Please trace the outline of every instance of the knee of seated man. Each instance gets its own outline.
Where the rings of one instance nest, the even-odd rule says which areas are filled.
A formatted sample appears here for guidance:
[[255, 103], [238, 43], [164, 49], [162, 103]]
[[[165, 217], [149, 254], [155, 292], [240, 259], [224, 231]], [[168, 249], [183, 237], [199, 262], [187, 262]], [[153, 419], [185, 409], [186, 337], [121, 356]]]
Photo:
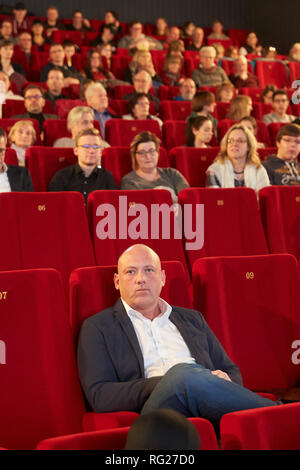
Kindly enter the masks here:
[[187, 382], [189, 378], [194, 376], [196, 372], [198, 372], [202, 369], [203, 372], [208, 371], [206, 372], [210, 372], [209, 370], [202, 366], [198, 364], [182, 363], [178, 363], [170, 368], [166, 374], [169, 380], [176, 381], [180, 383], [185, 383]]

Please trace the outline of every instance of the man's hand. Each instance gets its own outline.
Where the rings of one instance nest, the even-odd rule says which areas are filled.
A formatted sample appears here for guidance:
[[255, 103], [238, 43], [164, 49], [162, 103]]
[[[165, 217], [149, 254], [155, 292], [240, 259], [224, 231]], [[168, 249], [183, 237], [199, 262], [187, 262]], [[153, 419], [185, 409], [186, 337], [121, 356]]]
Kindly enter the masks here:
[[231, 381], [231, 380], [227, 373], [224, 372], [220, 370], [215, 370], [210, 372], [214, 375], [216, 375], [221, 378], [225, 380]]

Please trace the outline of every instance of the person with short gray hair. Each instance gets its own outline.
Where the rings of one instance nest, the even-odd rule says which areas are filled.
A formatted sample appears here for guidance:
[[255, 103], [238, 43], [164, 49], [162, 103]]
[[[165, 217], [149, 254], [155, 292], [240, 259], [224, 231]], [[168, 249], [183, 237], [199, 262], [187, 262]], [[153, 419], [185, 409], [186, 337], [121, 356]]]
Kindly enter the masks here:
[[88, 85], [85, 91], [85, 96], [87, 103], [92, 109], [94, 113], [94, 119], [98, 121], [100, 125], [102, 137], [105, 138], [105, 125], [108, 120], [116, 116], [113, 110], [109, 106], [108, 98], [106, 90], [102, 84], [98, 82], [93, 82], [89, 85]]
[[211, 46], [206, 46], [201, 48], [199, 54], [200, 58], [200, 62], [199, 67], [192, 71], [191, 77], [194, 81], [198, 87], [207, 86], [217, 86], [229, 81], [228, 77], [225, 71], [220, 67], [215, 64], [216, 52], [215, 48]]

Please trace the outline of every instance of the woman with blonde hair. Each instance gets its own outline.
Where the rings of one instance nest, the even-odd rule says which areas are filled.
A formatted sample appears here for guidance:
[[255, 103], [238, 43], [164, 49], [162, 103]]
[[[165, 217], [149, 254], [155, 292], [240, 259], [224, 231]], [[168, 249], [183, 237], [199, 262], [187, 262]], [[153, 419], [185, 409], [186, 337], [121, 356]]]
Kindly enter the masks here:
[[155, 70], [150, 51], [144, 50], [137, 50], [134, 55], [132, 59], [125, 72], [125, 78], [124, 76], [125, 81], [130, 82], [128, 83], [133, 83], [133, 76], [141, 70], [145, 70], [152, 76], [152, 81], [156, 81], [161, 82], [161, 80], [158, 76]]
[[13, 125], [10, 130], [8, 135], [8, 139], [10, 143], [10, 147], [16, 151], [18, 160], [18, 165], [24, 167], [25, 165], [25, 154], [27, 149], [33, 145], [36, 140], [36, 132], [34, 128], [33, 123], [29, 120], [20, 120]]
[[206, 172], [207, 176], [206, 187], [221, 188], [247, 187], [252, 188], [257, 192], [264, 187], [270, 185], [269, 179], [266, 171], [261, 162], [257, 152], [257, 143], [253, 134], [244, 126], [240, 124], [234, 124], [227, 132], [223, 138], [220, 145], [220, 151], [213, 164], [209, 166]]
[[231, 101], [229, 109], [226, 118], [238, 121], [244, 117], [250, 115], [253, 108], [252, 105], [252, 98], [246, 95], [239, 95], [235, 97]]

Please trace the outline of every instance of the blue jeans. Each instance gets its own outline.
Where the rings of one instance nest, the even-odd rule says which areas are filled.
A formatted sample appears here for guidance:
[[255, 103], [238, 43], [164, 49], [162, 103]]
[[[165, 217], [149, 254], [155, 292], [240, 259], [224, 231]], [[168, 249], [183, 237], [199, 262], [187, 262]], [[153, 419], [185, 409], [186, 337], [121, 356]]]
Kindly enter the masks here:
[[166, 373], [157, 385], [146, 402], [142, 410], [142, 414], [160, 408], [169, 408], [177, 411], [187, 417], [193, 416], [205, 418], [209, 420], [218, 422], [225, 413], [260, 407], [274, 406], [278, 404], [271, 400], [264, 398], [236, 383], [221, 378], [211, 373], [211, 371], [198, 364], [183, 364], [182, 363], [174, 366]]

